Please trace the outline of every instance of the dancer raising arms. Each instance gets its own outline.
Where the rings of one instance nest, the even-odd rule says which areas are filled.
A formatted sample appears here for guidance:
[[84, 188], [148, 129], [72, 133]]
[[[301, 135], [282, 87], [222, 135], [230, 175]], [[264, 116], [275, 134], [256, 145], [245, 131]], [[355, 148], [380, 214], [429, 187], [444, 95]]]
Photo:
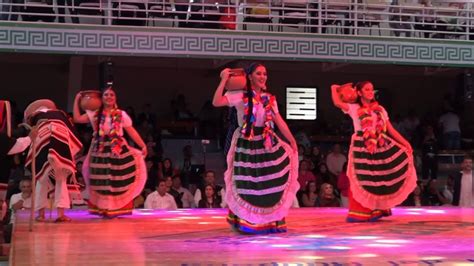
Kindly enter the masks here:
[[[91, 213], [102, 215], [106, 218], [111, 218], [120, 215], [131, 214], [133, 207], [133, 199], [141, 193], [147, 178], [146, 168], [144, 160], [147, 150], [146, 145], [132, 125], [132, 121], [126, 112], [117, 107], [115, 91], [110, 87], [102, 93], [102, 104], [98, 111], [88, 111], [84, 114], [80, 115], [79, 104], [81, 93], [77, 93], [74, 103], [73, 118], [76, 123], [91, 123], [94, 130], [94, 135], [89, 152], [83, 166], [83, 174], [90, 190], [89, 209]], [[131, 139], [141, 148], [141, 152], [129, 146], [123, 135], [123, 131], [127, 132]]]
[[[353, 119], [354, 133], [351, 139], [347, 172], [350, 181], [348, 222], [360, 222], [375, 221], [382, 217], [391, 215], [390, 209], [404, 201], [416, 186], [416, 173], [413, 162], [413, 151], [409, 142], [400, 135], [391, 124], [386, 110], [375, 100], [373, 84], [368, 81], [356, 83], [355, 89], [358, 97], [356, 103], [347, 103], [342, 100], [338, 90], [340, 86], [336, 85], [331, 86], [333, 104]], [[352, 84], [346, 84], [342, 86], [352, 86]]]
[[[227, 157], [227, 163], [228, 167], [225, 173], [226, 193], [225, 197], [229, 207], [229, 215], [227, 219], [233, 229], [240, 232], [256, 234], [261, 233], [273, 233], [286, 231], [285, 217], [295, 198], [299, 185], [297, 180], [298, 174], [298, 165], [297, 144], [287, 125], [279, 113], [275, 97], [268, 92], [266, 87], [267, 73], [265, 65], [253, 63], [246, 70], [246, 87], [244, 91], [228, 91], [223, 96], [224, 88], [232, 73], [231, 69], [225, 69], [220, 73], [221, 81], [214, 94], [213, 106], [236, 106], [239, 127], [235, 130]], [[272, 130], [275, 123], [283, 135], [290, 142], [291, 146], [280, 139]]]

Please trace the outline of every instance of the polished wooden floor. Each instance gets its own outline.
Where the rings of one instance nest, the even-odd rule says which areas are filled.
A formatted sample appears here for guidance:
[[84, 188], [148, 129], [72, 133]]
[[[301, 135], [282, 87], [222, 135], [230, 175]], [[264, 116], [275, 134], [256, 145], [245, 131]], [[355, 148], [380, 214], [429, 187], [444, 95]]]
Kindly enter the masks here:
[[287, 220], [289, 226], [288, 233], [258, 236], [250, 235], [242, 235], [230, 231], [225, 221], [226, 210], [222, 209], [162, 211], [135, 210], [133, 215], [114, 219], [104, 219], [90, 215], [85, 211], [69, 211], [68, 215], [74, 219], [68, 224], [42, 223], [35, 223], [34, 232], [28, 232], [28, 213], [19, 213], [14, 231], [10, 260], [11, 265], [224, 265], [409, 265], [474, 265], [474, 209], [448, 208], [402, 208], [394, 209], [394, 215], [376, 223], [349, 224], [344, 221], [347, 210], [340, 208], [304, 208], [291, 210]]

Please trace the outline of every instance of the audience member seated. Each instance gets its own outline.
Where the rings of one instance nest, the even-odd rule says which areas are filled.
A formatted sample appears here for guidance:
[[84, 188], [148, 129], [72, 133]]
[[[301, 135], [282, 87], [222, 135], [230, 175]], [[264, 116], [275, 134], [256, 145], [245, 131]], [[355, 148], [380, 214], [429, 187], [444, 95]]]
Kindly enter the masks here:
[[[20, 154], [17, 154], [13, 156], [13, 161], [14, 165], [12, 169], [10, 169], [10, 173], [8, 181], [8, 185], [5, 199], [9, 199], [14, 194], [21, 192], [19, 188], [20, 186], [20, 181], [24, 179], [25, 179], [24, 157], [19, 155]], [[1, 162], [4, 163], [6, 162]]]
[[21, 192], [13, 195], [11, 197], [9, 205], [9, 210], [7, 214], [4, 218], [4, 223], [7, 224], [4, 228], [4, 239], [5, 243], [11, 243], [12, 226], [15, 221], [15, 213], [19, 210], [30, 209], [32, 205], [31, 204], [32, 186], [30, 178], [21, 180], [19, 185]]
[[422, 184], [420, 183], [418, 183], [414, 190], [401, 205], [404, 206], [416, 206], [418, 207], [423, 206], [427, 206], [429, 203], [425, 201], [427, 200], [424, 197], [423, 199]]
[[158, 177], [160, 178], [164, 178], [168, 176], [172, 176], [179, 175], [179, 170], [174, 168], [171, 159], [167, 158], [166, 158], [159, 164], [158, 169]]
[[322, 162], [325, 162], [325, 158], [323, 153], [321, 151], [319, 146], [313, 146], [311, 150], [311, 154], [310, 154], [309, 158], [312, 163], [311, 169], [314, 171], [318, 165]]
[[182, 195], [172, 187], [173, 183], [172, 177], [170, 176], [169, 176], [165, 178], [166, 190], [167, 193], [173, 196], [174, 199], [178, 208], [183, 208], [183, 204], [181, 199]]
[[438, 188], [438, 184], [436, 179], [431, 179], [426, 186], [425, 192], [422, 200], [429, 206], [439, 206], [443, 205], [447, 203], [447, 199], [443, 196], [442, 191]]
[[320, 191], [319, 196], [316, 200], [316, 206], [319, 207], [340, 207], [340, 204], [339, 200], [334, 193], [334, 189], [332, 185], [327, 183], [324, 183], [321, 187]]
[[18, 19], [18, 12], [21, 12], [23, 14], [21, 16], [23, 21], [34, 21], [53, 22], [56, 20], [55, 9], [54, 11], [53, 1], [44, 1], [45, 4], [35, 4], [25, 5], [25, 2], [20, 0], [15, 0], [11, 1], [15, 4], [12, 8], [12, 11], [16, 13], [11, 15], [11, 20], [14, 21]]
[[202, 198], [202, 191], [204, 191], [205, 186], [208, 185], [212, 185], [215, 189], [217, 198], [220, 203], [222, 208], [225, 208], [227, 205], [225, 201], [225, 189], [219, 185], [218, 186], [215, 182], [215, 172], [211, 170], [209, 170], [205, 172], [204, 180], [204, 184], [201, 185], [196, 191], [194, 196], [194, 200], [197, 207], [199, 204], [199, 202]]
[[[197, 28], [211, 28], [216, 29], [220, 28], [220, 23], [213, 23], [219, 21], [220, 17], [219, 12], [220, 12], [217, 5], [217, 1], [215, 5], [210, 4], [211, 2], [203, 0], [194, 0], [190, 2], [189, 16], [187, 18], [186, 27]], [[209, 20], [211, 22], [205, 22]]]
[[[8, 199], [7, 195], [8, 193], [8, 186], [12, 170], [24, 167], [18, 162], [19, 155], [27, 149], [30, 145], [32, 137], [26, 136], [28, 134], [16, 134], [11, 138], [6, 129], [12, 125], [4, 118], [9, 117], [8, 110], [8, 105], [2, 100], [0, 103], [0, 206], [4, 205], [4, 201]], [[19, 187], [15, 184], [14, 188], [16, 189]]]
[[112, 18], [113, 16], [112, 25], [123, 25], [140, 26], [144, 26], [146, 23], [145, 19], [147, 14], [146, 7], [147, 3], [143, 2], [135, 2], [131, 1], [129, 2], [123, 1], [118, 2], [112, 2]]
[[407, 38], [411, 36], [411, 17], [406, 15], [401, 15], [399, 4], [399, 0], [393, 0], [391, 4], [391, 6], [389, 10], [390, 14], [389, 18], [390, 24], [389, 22], [390, 27], [394, 29], [392, 32], [396, 37], [400, 37], [403, 32]]
[[415, 23], [414, 28], [417, 30], [422, 32], [424, 38], [428, 38], [430, 37], [432, 33], [431, 31], [435, 31], [437, 26], [433, 25], [433, 24], [435, 20], [435, 13], [434, 9], [431, 9], [432, 5], [431, 0], [420, 0], [420, 4], [426, 7], [429, 7], [424, 9], [424, 16], [415, 16]]
[[30, 209], [31, 207], [32, 184], [30, 179], [23, 179], [20, 183], [19, 188], [20, 186], [21, 193], [13, 194], [10, 200], [9, 207], [13, 212], [11, 216], [10, 222], [13, 223], [14, 219], [14, 215], [16, 211], [24, 209]]
[[179, 193], [183, 208], [194, 208], [195, 206], [194, 201], [194, 197], [189, 190], [183, 187], [182, 186], [181, 177], [178, 175], [174, 175], [176, 176], [173, 176], [172, 188]]
[[[58, 21], [60, 23], [65, 23], [67, 17], [70, 17], [72, 22], [76, 24], [80, 22], [75, 9], [71, 8], [73, 5], [74, 0], [57, 0]], [[69, 15], [66, 15], [66, 10], [68, 11]], [[68, 5], [70, 8], [67, 8]]]
[[146, 197], [152, 193], [152, 190], [147, 188], [145, 188], [134, 200], [133, 202], [134, 206], [134, 208], [144, 208], [145, 199], [148, 198]]
[[144, 208], [145, 197], [143, 195], [143, 190], [142, 193], [141, 193], [136, 197], [135, 197], [133, 201], [133, 205], [135, 209]]
[[305, 207], [314, 207], [316, 206], [316, 202], [318, 195], [317, 190], [317, 186], [315, 181], [310, 181], [308, 182], [307, 183], [304, 192], [302, 196], [302, 206]]
[[144, 206], [147, 209], [155, 209], [176, 210], [177, 206], [175, 200], [171, 195], [167, 193], [166, 180], [162, 179], [161, 178], [158, 182], [157, 190], [153, 192], [147, 196], [145, 201]]
[[306, 150], [305, 146], [304, 146], [300, 144], [298, 144], [298, 160], [301, 161], [304, 159], [305, 159]]
[[317, 166], [316, 171], [316, 175], [317, 185], [318, 189], [324, 183], [328, 183], [332, 184], [334, 178], [333, 178], [329, 172], [326, 164], [325, 163], [321, 163]]
[[215, 188], [213, 185], [209, 184], [208, 184], [204, 186], [205, 193], [205, 197], [200, 200], [198, 206], [198, 208], [220, 208], [220, 205], [221, 203], [219, 199], [216, 195]]
[[341, 148], [340, 144], [334, 144], [332, 151], [327, 155], [326, 162], [329, 171], [332, 175], [337, 176], [339, 175], [342, 170], [343, 164], [348, 161], [345, 155], [341, 153]]
[[310, 161], [304, 159], [300, 161], [299, 172], [298, 177], [298, 181], [300, 185], [300, 191], [303, 191], [308, 181], [316, 181], [316, 178], [314, 174], [310, 171], [310, 167], [311, 165]]
[[350, 187], [349, 179], [347, 175], [347, 163], [348, 162], [344, 163], [343, 168], [339, 176], [338, 177], [337, 183], [337, 187], [340, 192], [341, 196], [341, 206], [344, 207], [348, 207], [348, 198]]

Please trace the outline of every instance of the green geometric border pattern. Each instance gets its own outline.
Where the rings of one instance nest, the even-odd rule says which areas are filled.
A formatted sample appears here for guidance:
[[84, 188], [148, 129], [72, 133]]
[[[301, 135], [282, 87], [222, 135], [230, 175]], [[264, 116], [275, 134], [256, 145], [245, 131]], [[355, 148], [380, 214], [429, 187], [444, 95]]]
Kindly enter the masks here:
[[334, 36], [310, 34], [294, 34], [250, 32], [210, 31], [204, 30], [147, 28], [78, 26], [34, 24], [15, 24], [4, 22], [0, 24], [0, 51], [56, 53], [111, 55], [157, 56], [180, 56], [226, 58], [252, 58], [286, 60], [319, 61], [337, 61], [375, 63], [382, 63], [474, 67], [474, 42], [456, 40], [448, 41], [396, 39], [392, 38], [343, 36]]

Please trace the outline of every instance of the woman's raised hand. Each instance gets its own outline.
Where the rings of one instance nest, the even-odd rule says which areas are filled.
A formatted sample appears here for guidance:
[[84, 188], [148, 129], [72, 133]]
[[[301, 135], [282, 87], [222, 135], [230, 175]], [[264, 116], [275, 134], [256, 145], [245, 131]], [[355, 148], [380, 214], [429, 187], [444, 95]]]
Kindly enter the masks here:
[[231, 70], [230, 68], [226, 68], [222, 70], [220, 74], [221, 80], [226, 81], [228, 80], [231, 74]]
[[81, 99], [79, 98], [82, 98], [82, 92], [78, 92], [75, 97], [75, 102], [77, 102]]

